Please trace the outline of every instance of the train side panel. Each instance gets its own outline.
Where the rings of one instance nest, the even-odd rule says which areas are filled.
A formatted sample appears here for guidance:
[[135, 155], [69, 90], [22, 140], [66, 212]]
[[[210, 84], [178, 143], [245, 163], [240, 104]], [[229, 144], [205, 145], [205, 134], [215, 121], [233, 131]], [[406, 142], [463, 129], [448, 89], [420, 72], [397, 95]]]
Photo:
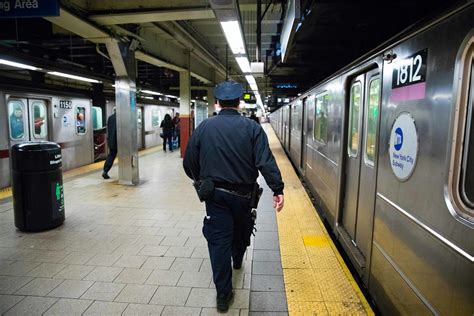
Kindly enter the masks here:
[[[474, 11], [472, 7], [459, 13], [393, 48], [393, 52], [402, 60], [426, 50], [426, 86], [422, 96], [414, 98], [396, 95], [393, 87], [398, 65], [397, 61], [384, 64], [383, 95], [379, 150], [377, 192], [374, 231], [374, 258], [372, 264], [372, 275], [369, 287], [383, 310], [396, 310], [401, 313], [407, 312], [422, 313], [429, 311], [441, 314], [471, 315], [474, 311], [474, 265], [471, 258], [474, 253], [473, 229], [455, 218], [451, 213], [445, 199], [445, 188], [447, 184], [454, 120], [457, 114], [453, 105], [457, 97], [453, 78], [460, 78], [453, 71], [457, 62], [456, 58], [463, 42], [472, 30]], [[416, 129], [416, 135], [405, 135], [405, 142], [412, 138], [418, 138], [417, 160], [413, 173], [408, 179], [401, 181], [396, 178], [392, 169], [393, 157], [389, 156], [389, 145], [393, 123], [404, 112], [412, 116]], [[399, 295], [400, 291], [410, 298], [407, 302]]]

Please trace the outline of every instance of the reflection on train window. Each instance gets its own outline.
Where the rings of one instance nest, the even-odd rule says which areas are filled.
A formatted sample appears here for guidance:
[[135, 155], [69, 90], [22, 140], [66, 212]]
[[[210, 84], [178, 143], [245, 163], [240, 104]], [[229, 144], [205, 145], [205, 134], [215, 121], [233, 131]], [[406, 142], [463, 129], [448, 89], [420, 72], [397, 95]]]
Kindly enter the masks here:
[[160, 125], [159, 114], [158, 109], [154, 108], [153, 110], [152, 108], [152, 127], [158, 127]]
[[380, 79], [378, 78], [370, 81], [369, 88], [368, 113], [367, 120], [366, 141], [366, 145], [365, 152], [367, 161], [373, 164], [374, 162], [376, 144], [377, 122], [378, 115], [379, 111], [380, 87]]
[[103, 127], [103, 113], [102, 108], [95, 106], [93, 106], [92, 109], [92, 117], [93, 129], [95, 130], [104, 128]]
[[77, 134], [81, 135], [86, 134], [86, 111], [85, 107], [76, 107], [76, 130]]
[[33, 132], [34, 138], [41, 139], [42, 139], [46, 138], [47, 134], [47, 111], [46, 107], [44, 103], [40, 101], [33, 101], [32, 105], [33, 117], [33, 125], [34, 123]]
[[137, 126], [140, 131], [142, 128], [142, 110], [143, 109], [139, 108], [137, 110]]
[[8, 101], [8, 110], [10, 129], [10, 136], [12, 140], [20, 140], [25, 137], [24, 124], [24, 104], [18, 100]]
[[463, 159], [461, 173], [461, 183], [460, 188], [463, 201], [469, 209], [467, 213], [470, 213], [471, 218], [474, 217], [474, 80], [472, 79], [474, 75], [474, 62], [471, 66], [471, 83], [469, 96], [465, 135]]
[[356, 82], [352, 84], [350, 96], [350, 112], [349, 133], [350, 131], [349, 138], [349, 151], [352, 156], [357, 156], [359, 147], [359, 116], [360, 106], [362, 97], [361, 82]]
[[327, 143], [327, 132], [328, 110], [329, 96], [328, 93], [317, 96], [316, 99], [315, 122], [314, 125], [314, 138], [320, 142]]
[[301, 127], [302, 119], [300, 116], [301, 106], [301, 102], [298, 102], [292, 106], [292, 119], [291, 123], [292, 127], [292, 130], [301, 130]]

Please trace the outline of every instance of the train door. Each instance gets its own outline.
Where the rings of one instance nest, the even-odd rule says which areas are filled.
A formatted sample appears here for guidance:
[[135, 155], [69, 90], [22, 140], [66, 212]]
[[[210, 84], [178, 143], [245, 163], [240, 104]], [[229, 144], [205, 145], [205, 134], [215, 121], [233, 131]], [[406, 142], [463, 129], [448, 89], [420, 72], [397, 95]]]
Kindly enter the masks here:
[[8, 97], [7, 99], [8, 115], [10, 142], [11, 145], [28, 141], [41, 140], [48, 140], [48, 110], [46, 100]]
[[359, 76], [352, 80], [349, 90], [348, 140], [347, 145], [345, 171], [345, 182], [344, 201], [341, 220], [344, 232], [342, 236], [349, 240], [348, 244], [355, 247], [351, 252], [358, 266], [359, 273], [367, 277], [366, 268], [367, 260], [370, 256], [372, 240], [374, 204], [375, 203], [376, 163], [376, 144], [381, 87], [379, 70], [375, 69]]
[[302, 113], [301, 120], [302, 118], [301, 135], [301, 144], [300, 169], [302, 173], [303, 177], [305, 175], [306, 155], [307, 141], [306, 137], [307, 121], [307, 98], [304, 98], [302, 102]]
[[144, 143], [143, 139], [144, 135], [143, 128], [143, 108], [141, 107], [137, 107], [137, 141], [138, 149], [140, 150], [144, 148], [143, 143]]

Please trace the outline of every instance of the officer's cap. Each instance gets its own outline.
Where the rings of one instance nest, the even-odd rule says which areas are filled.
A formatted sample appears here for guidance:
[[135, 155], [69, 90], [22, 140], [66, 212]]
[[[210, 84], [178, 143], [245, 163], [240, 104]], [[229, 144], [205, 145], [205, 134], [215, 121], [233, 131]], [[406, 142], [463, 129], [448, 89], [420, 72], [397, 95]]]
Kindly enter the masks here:
[[233, 100], [238, 99], [242, 96], [244, 91], [242, 86], [241, 84], [237, 82], [232, 80], [228, 80], [220, 83], [214, 88], [214, 95], [216, 99], [221, 100]]

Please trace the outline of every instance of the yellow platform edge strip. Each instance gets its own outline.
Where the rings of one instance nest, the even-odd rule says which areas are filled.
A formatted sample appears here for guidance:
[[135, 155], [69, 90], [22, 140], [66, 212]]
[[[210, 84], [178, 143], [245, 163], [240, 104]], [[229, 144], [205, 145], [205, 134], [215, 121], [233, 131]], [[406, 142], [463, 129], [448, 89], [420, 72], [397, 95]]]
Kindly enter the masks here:
[[[94, 163], [69, 170], [63, 173], [63, 180], [66, 181], [76, 177], [82, 175], [96, 171], [102, 169], [105, 161], [100, 161], [95, 163]], [[156, 146], [151, 148], [150, 148], [139, 151], [139, 158], [162, 150], [161, 146]], [[0, 190], [0, 201], [4, 199], [10, 198], [12, 195], [12, 191], [11, 187], [7, 187]], [[114, 165], [118, 162], [117, 158]]]
[[[308, 195], [302, 185], [272, 128], [267, 125], [266, 130], [273, 153], [280, 168], [285, 185], [285, 206], [281, 213], [277, 213], [277, 220], [281, 255], [288, 309], [290, 315], [374, 315], [373, 311], [325, 228]], [[338, 263], [328, 268], [311, 267], [305, 260], [315, 258], [324, 255], [314, 255], [323, 252]], [[347, 293], [337, 293], [344, 291], [343, 286], [336, 288], [341, 284], [349, 284], [356, 296], [350, 303], [342, 298]], [[322, 275], [332, 270], [333, 274], [329, 273], [330, 277], [336, 276], [321, 288], [320, 284], [308, 284], [310, 270], [315, 280], [327, 280], [327, 275]], [[337, 276], [346, 279], [337, 281]], [[318, 286], [320, 293], [316, 290]]]

